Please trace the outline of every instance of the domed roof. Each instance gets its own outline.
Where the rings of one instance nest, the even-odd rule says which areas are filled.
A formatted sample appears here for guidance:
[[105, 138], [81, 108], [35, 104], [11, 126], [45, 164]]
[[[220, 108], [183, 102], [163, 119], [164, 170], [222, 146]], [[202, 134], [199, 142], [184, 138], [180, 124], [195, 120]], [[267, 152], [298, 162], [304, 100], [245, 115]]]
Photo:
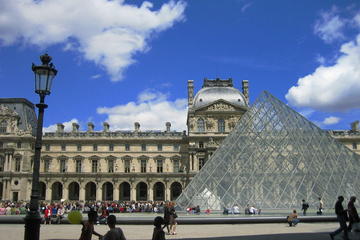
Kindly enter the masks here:
[[194, 102], [193, 106], [196, 110], [197, 109], [210, 104], [216, 101], [221, 99], [226, 101], [234, 105], [234, 106], [243, 107], [248, 107], [245, 98], [241, 92], [237, 89], [233, 87], [203, 87], [196, 95], [194, 99]]

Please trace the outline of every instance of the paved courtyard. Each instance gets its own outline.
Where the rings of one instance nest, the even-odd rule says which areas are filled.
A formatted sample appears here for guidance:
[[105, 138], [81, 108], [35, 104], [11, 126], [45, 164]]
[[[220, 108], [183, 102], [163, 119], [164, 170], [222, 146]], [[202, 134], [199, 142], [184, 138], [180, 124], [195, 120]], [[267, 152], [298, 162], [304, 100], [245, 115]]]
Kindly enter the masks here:
[[[233, 224], [211, 225], [178, 225], [177, 235], [173, 236], [166, 236], [167, 239], [213, 239], [232, 240], [236, 239], [263, 240], [301, 240], [330, 240], [329, 233], [338, 227], [338, 223], [301, 223], [295, 227], [288, 227], [287, 224], [279, 223], [273, 224]], [[41, 225], [41, 235], [40, 239], [47, 240], [77, 240], [80, 235], [81, 225], [54, 225]], [[125, 225], [121, 226], [124, 231], [125, 235], [128, 240], [139, 239], [137, 240], [151, 239], [153, 227], [150, 225]], [[9, 240], [16, 240], [23, 239], [24, 225], [20, 224], [0, 224], [0, 239]], [[108, 228], [104, 225], [98, 225], [94, 227], [96, 231], [102, 234], [106, 233]], [[359, 240], [360, 236], [350, 238], [353, 240]], [[95, 235], [92, 239], [98, 239]]]

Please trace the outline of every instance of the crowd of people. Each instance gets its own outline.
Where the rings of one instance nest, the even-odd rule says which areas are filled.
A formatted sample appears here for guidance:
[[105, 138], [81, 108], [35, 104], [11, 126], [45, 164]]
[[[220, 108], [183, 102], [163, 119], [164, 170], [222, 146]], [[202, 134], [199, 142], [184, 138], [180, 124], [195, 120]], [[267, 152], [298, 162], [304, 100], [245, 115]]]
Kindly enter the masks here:
[[[65, 214], [73, 210], [77, 210], [86, 213], [92, 209], [100, 213], [104, 207], [110, 213], [126, 213], [145, 212], [162, 213], [164, 212], [165, 202], [161, 201], [151, 202], [153, 201], [146, 202], [124, 201], [125, 202], [117, 201], [97, 201], [91, 202], [69, 201], [52, 201], [54, 202], [40, 201], [40, 210], [43, 215], [46, 210], [50, 209], [51, 211], [50, 215], [54, 215], [60, 208]], [[29, 207], [29, 202], [22, 202], [0, 201], [0, 215], [13, 215], [26, 214]]]

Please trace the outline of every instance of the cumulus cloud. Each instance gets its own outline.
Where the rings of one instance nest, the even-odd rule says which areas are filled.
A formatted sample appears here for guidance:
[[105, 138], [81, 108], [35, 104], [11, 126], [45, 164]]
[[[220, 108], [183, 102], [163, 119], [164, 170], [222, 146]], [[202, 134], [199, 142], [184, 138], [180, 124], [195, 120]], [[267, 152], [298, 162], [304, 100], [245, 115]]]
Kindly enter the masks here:
[[360, 33], [355, 40], [344, 44], [340, 47], [340, 56], [336, 59], [336, 63], [331, 66], [320, 66], [311, 74], [299, 79], [296, 86], [291, 87], [286, 95], [286, 98], [290, 104], [299, 107], [309, 107], [317, 110], [330, 111], [342, 111], [360, 108], [360, 37]]
[[[73, 119], [69, 121], [61, 123], [64, 125], [64, 131], [68, 132], [72, 130], [72, 123], [79, 123], [79, 121], [78, 120], [74, 118], [75, 119]], [[57, 129], [57, 124], [54, 124], [43, 128], [43, 132], [55, 132]]]
[[317, 20], [314, 26], [314, 33], [327, 43], [330, 43], [336, 40], [340, 40], [345, 38], [343, 32], [342, 32], [344, 27], [346, 23], [346, 20], [341, 18], [340, 16], [336, 14], [338, 10], [334, 7], [328, 12], [322, 12], [321, 15], [321, 19]]
[[107, 121], [110, 125], [112, 130], [125, 130], [134, 129], [134, 122], [139, 122], [141, 126], [141, 130], [165, 130], [165, 122], [171, 122], [173, 130], [181, 131], [186, 130], [187, 103], [187, 99], [177, 99], [174, 101], [169, 101], [167, 95], [163, 93], [149, 90], [147, 90], [139, 94], [137, 102], [129, 102], [129, 103], [112, 107], [101, 107], [97, 108], [97, 114], [107, 114]]
[[92, 61], [101, 66], [110, 74], [113, 81], [121, 80], [124, 70], [131, 64], [135, 62], [134, 55], [140, 52], [145, 52], [150, 48], [148, 42], [153, 34], [167, 29], [173, 26], [175, 22], [183, 20], [184, 16], [185, 3], [181, 1], [176, 2], [172, 1], [164, 4], [157, 10], [152, 10], [153, 6], [150, 2], [144, 1], [140, 7], [126, 3], [122, 0], [44, 0], [40, 1], [30, 0], [0, 0], [0, 44], [5, 46], [15, 44], [20, 42], [44, 47], [60, 43], [64, 44], [63, 50], [80, 52], [86, 59]]
[[340, 119], [340, 118], [332, 116], [325, 118], [322, 123], [322, 124], [327, 125], [331, 125], [339, 123]]

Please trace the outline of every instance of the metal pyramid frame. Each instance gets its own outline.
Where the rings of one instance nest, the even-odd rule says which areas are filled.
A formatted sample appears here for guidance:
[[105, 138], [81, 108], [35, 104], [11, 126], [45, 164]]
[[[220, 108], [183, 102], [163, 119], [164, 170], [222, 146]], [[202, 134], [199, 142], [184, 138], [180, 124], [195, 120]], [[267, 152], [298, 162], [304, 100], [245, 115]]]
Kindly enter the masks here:
[[243, 208], [247, 205], [254, 205], [260, 208], [287, 208], [300, 207], [303, 198], [310, 203], [317, 203], [320, 196], [323, 200], [326, 207], [332, 208], [338, 196], [342, 195], [347, 198], [353, 195], [360, 196], [360, 157], [336, 140], [327, 132], [321, 129], [269, 93], [265, 91], [259, 97], [252, 106], [244, 115], [233, 130], [182, 193], [177, 200], [177, 205], [182, 209], [198, 205], [203, 209], [221, 210], [225, 207], [237, 206]]

